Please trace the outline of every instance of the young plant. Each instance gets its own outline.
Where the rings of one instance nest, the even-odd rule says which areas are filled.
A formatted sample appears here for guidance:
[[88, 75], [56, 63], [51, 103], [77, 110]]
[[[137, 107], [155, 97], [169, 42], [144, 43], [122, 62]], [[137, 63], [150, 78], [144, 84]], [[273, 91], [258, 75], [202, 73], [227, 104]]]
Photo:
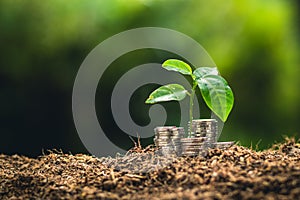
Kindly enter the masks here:
[[202, 97], [209, 108], [224, 122], [226, 121], [232, 109], [234, 102], [234, 98], [233, 93], [226, 80], [218, 74], [217, 68], [207, 67], [200, 67], [192, 71], [192, 68], [186, 63], [180, 60], [174, 59], [170, 59], [165, 61], [162, 65], [162, 67], [170, 71], [178, 72], [184, 75], [189, 75], [192, 79], [192, 87], [190, 91], [188, 91], [182, 86], [178, 84], [170, 84], [162, 86], [157, 89], [151, 93], [145, 103], [150, 104], [159, 103], [157, 102], [173, 101], [171, 100], [179, 101], [183, 100], [187, 95], [190, 96], [190, 106], [189, 110], [190, 130], [191, 132], [192, 126], [191, 128], [193, 117], [193, 105], [195, 93], [197, 86], [200, 90]]

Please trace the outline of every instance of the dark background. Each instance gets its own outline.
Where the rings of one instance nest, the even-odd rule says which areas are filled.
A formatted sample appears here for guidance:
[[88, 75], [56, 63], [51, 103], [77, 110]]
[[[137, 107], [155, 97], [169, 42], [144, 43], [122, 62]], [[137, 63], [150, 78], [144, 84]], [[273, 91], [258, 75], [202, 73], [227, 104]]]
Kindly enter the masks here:
[[[188, 1], [171, 0], [167, 1], [160, 0], [78, 1], [54, 0], [45, 2], [36, 0], [22, 1], [1, 0], [0, 5], [0, 42], [1, 46], [0, 63], [0, 153], [11, 154], [17, 153], [32, 156], [40, 155], [45, 150], [54, 148], [73, 153], [87, 153], [78, 136], [73, 122], [72, 111], [72, 87], [78, 69], [84, 59], [93, 48], [108, 37], [128, 29], [147, 26], [165, 27], [182, 32], [197, 40], [209, 53], [217, 65], [220, 72], [229, 82], [235, 94], [235, 106], [224, 128], [221, 139], [240, 141], [242, 145], [249, 146], [259, 144], [260, 149], [268, 147], [275, 141], [282, 141], [282, 135], [299, 137], [300, 125], [300, 83], [299, 2], [282, 0], [266, 1], [240, 1], [236, 0]], [[146, 50], [142, 52], [132, 52], [113, 64], [118, 65], [122, 60], [122, 69], [125, 71], [136, 64], [151, 62], [162, 62], [172, 56], [168, 53], [154, 50]], [[141, 103], [142, 99], [156, 87], [149, 85], [136, 92], [136, 104], [147, 110]], [[119, 72], [110, 70], [108, 76], [104, 81], [109, 96], [109, 80], [117, 77]], [[145, 124], [148, 120], [143, 111], [140, 117], [133, 109], [132, 114], [138, 123]], [[112, 126], [108, 116], [101, 123], [108, 127]], [[129, 140], [124, 143], [124, 148], [128, 148], [132, 145]], [[99, 99], [97, 109], [102, 105]], [[176, 102], [169, 105], [176, 107]], [[147, 145], [150, 141], [146, 141], [143, 145]], [[97, 94], [97, 100], [101, 94]]]

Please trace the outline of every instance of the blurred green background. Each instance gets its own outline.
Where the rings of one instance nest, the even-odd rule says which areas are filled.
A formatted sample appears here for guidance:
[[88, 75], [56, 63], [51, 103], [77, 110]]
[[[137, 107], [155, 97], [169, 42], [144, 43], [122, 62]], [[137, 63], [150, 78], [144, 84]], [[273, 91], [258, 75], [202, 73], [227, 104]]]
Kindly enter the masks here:
[[[193, 1], [189, 0], [135, 0], [103, 1], [57, 0], [48, 1], [28, 0], [0, 0], [0, 42], [1, 46], [0, 65], [0, 153], [12, 154], [16, 153], [34, 156], [41, 154], [42, 150], [55, 148], [74, 153], [88, 153], [80, 141], [73, 123], [71, 103], [73, 83], [80, 65], [89, 52], [102, 41], [115, 34], [133, 28], [148, 26], [164, 27], [179, 31], [195, 39], [206, 49], [217, 65], [220, 72], [227, 79], [235, 94], [235, 106], [223, 130], [221, 140], [235, 140], [246, 146], [255, 146], [258, 142], [260, 148], [268, 148], [275, 141], [282, 141], [282, 135], [299, 137], [300, 127], [300, 58], [299, 54], [300, 46], [300, 2], [283, 0], [250, 0], [246, 1], [230, 0]], [[119, 63], [127, 70], [134, 65], [150, 62], [161, 62], [170, 57], [169, 53], [152, 50], [146, 50], [124, 56]], [[118, 76], [118, 72], [111, 70], [106, 82]], [[149, 94], [153, 88], [142, 93]], [[110, 126], [108, 119], [105, 126]], [[133, 113], [136, 118], [140, 117]]]

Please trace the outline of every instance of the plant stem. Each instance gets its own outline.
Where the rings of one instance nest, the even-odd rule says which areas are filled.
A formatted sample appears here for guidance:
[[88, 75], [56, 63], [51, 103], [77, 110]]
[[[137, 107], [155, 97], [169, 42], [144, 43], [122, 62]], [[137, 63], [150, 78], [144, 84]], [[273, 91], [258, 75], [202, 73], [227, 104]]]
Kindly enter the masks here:
[[189, 116], [190, 120], [188, 121], [190, 121], [189, 128], [188, 137], [191, 137], [192, 129], [193, 112], [194, 98], [195, 94], [195, 90], [197, 86], [197, 82], [195, 81], [194, 80], [192, 90], [190, 96], [190, 101]]

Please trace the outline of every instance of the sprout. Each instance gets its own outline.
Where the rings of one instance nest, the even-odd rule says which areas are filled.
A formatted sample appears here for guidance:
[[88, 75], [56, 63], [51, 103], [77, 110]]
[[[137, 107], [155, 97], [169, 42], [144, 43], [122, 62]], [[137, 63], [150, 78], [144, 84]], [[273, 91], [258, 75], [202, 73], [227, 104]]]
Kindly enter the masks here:
[[[190, 96], [190, 103], [189, 114], [190, 126], [192, 125], [191, 121], [193, 120], [193, 105], [195, 93], [197, 86], [200, 90], [202, 97], [209, 108], [224, 122], [226, 121], [232, 109], [234, 102], [234, 98], [233, 93], [227, 82], [224, 78], [219, 75], [217, 68], [211, 67], [200, 67], [192, 71], [190, 65], [180, 60], [174, 59], [170, 59], [165, 61], [162, 65], [162, 67], [170, 71], [174, 71], [191, 77], [193, 82], [192, 87], [190, 91], [186, 90], [182, 85], [176, 84], [170, 84], [162, 86], [153, 91], [149, 96], [145, 103], [150, 104], [174, 100], [179, 101], [183, 100], [187, 95]], [[191, 131], [191, 126], [189, 130]]]

